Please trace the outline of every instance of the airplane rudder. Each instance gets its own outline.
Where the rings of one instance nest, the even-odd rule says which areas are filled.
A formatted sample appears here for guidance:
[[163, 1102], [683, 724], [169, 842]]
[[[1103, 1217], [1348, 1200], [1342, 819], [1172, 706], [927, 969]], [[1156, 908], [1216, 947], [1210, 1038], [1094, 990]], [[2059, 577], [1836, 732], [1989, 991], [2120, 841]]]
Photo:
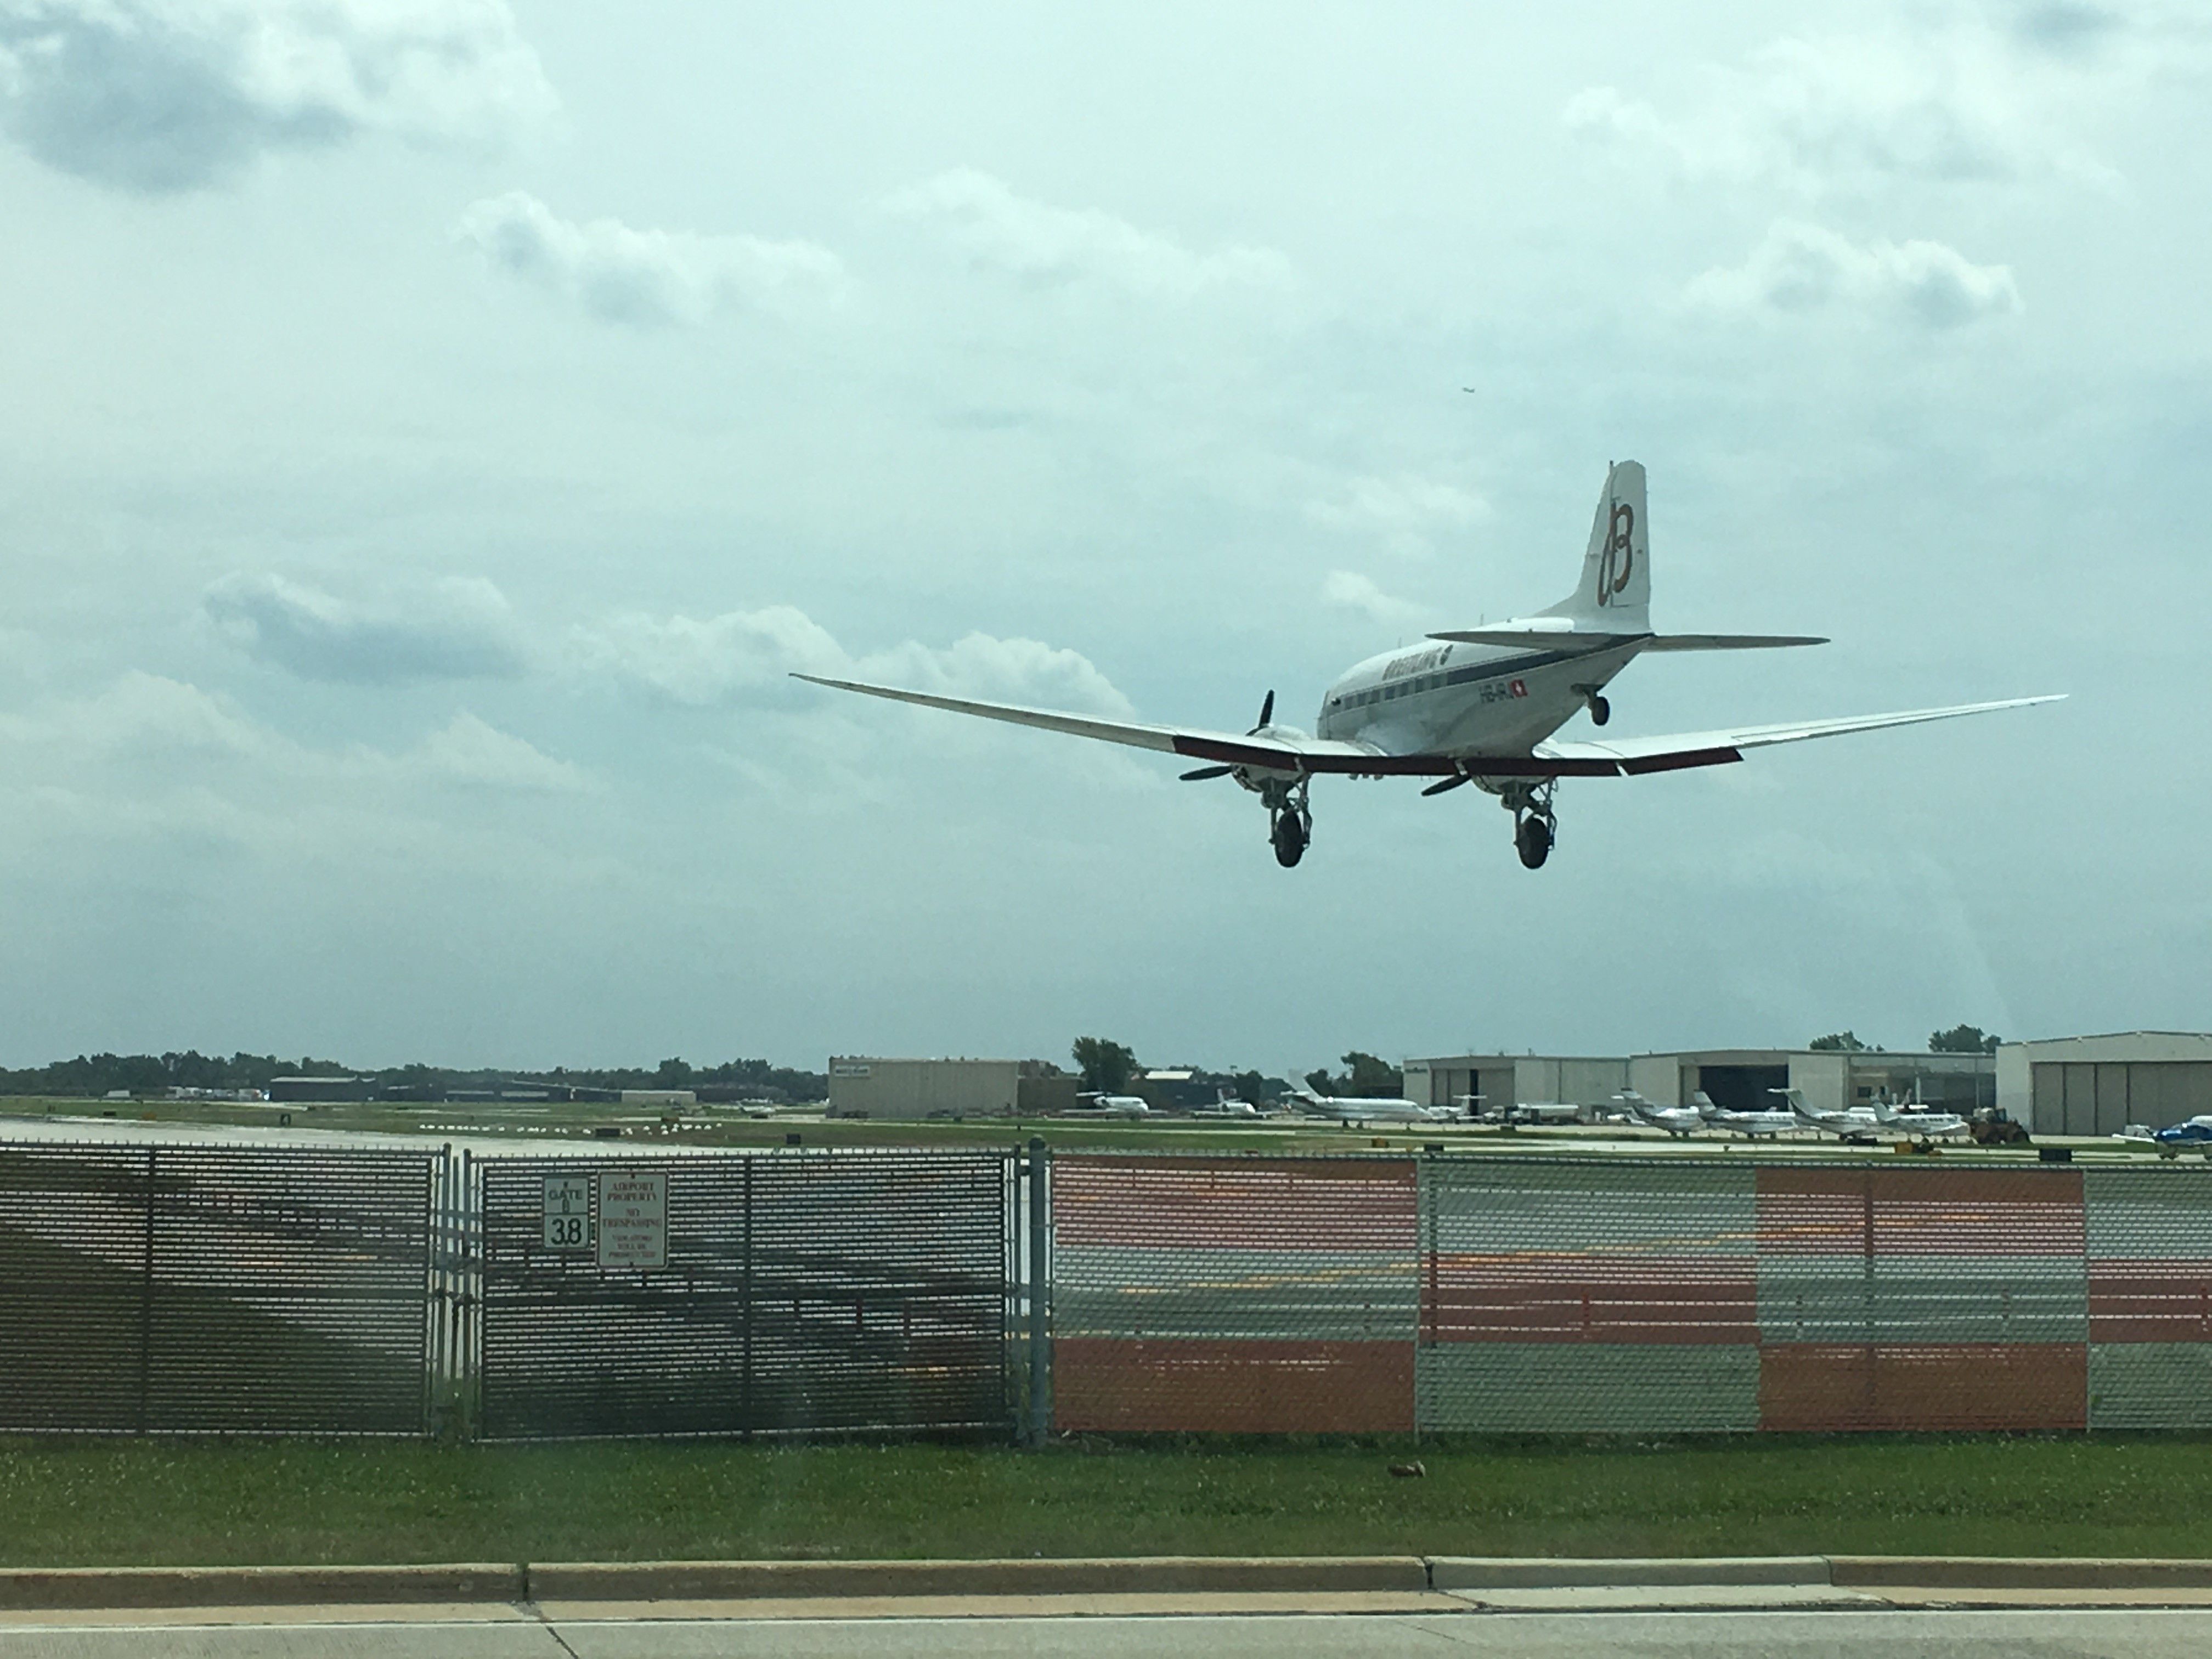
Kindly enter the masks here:
[[1632, 459], [1611, 464], [1597, 507], [1579, 585], [1573, 599], [1557, 611], [1594, 619], [1618, 620], [1620, 632], [1645, 632], [1649, 596], [1649, 551], [1644, 468]]

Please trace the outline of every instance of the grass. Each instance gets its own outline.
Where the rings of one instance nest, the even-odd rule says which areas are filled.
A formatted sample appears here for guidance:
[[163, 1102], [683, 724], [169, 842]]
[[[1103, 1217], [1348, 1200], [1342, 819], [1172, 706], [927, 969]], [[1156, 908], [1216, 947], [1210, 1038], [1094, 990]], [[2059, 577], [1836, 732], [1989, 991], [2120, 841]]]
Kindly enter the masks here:
[[[999, 1447], [848, 1444], [791, 1448], [654, 1443], [511, 1447], [313, 1442], [0, 1441], [0, 1565], [13, 1565], [1229, 1553], [1713, 1554], [1829, 1553], [2212, 1556], [2212, 1440], [2182, 1437], [1767, 1438], [1334, 1443], [1080, 1443], [1031, 1454]], [[1418, 1455], [1427, 1477], [1393, 1479], [1389, 1464]]]

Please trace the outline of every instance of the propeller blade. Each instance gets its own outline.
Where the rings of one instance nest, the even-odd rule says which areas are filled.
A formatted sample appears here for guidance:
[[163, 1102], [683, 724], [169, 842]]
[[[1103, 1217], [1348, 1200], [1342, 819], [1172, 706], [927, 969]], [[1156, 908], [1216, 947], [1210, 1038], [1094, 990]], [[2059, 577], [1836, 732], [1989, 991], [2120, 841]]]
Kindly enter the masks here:
[[1275, 697], [1274, 691], [1271, 689], [1266, 693], [1257, 724], [1246, 735], [1255, 734], [1271, 723]]
[[1473, 781], [1468, 775], [1462, 774], [1447, 779], [1423, 789], [1420, 793], [1425, 797], [1437, 795], [1460, 787]]
[[1236, 769], [1232, 765], [1218, 765], [1200, 769], [1182, 774], [1180, 781], [1204, 781], [1228, 775]]

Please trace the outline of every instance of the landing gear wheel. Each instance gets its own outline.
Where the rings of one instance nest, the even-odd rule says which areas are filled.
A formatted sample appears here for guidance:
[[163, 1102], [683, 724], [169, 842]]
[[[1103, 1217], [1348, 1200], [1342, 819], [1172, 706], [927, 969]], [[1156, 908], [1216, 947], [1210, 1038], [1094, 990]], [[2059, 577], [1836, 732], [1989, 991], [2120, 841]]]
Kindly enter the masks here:
[[1286, 868], [1297, 866], [1306, 848], [1308, 838], [1304, 823], [1295, 811], [1285, 811], [1277, 815], [1271, 836], [1278, 864]]
[[1589, 698], [1589, 709], [1593, 724], [1601, 726], [1607, 725], [1610, 717], [1610, 707], [1608, 700], [1601, 695], [1594, 695]]
[[1544, 818], [1532, 814], [1523, 817], [1516, 829], [1516, 844], [1520, 859], [1525, 867], [1533, 870], [1541, 867], [1546, 861], [1553, 843], [1553, 833], [1549, 822]]

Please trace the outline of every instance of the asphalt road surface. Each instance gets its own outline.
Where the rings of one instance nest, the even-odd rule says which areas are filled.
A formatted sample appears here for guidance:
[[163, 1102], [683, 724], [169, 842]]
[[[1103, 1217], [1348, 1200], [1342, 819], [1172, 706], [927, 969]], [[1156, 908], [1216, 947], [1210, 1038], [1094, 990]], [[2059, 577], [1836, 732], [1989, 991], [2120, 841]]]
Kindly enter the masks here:
[[862, 1654], [893, 1658], [1146, 1659], [1160, 1655], [1225, 1659], [1304, 1659], [1305, 1655], [1384, 1659], [1462, 1652], [1521, 1659], [1617, 1655], [1653, 1659], [2196, 1659], [2212, 1651], [2212, 1611], [2115, 1609], [2075, 1611], [1579, 1613], [725, 1621], [451, 1622], [359, 1625], [272, 1624], [215, 1627], [9, 1625], [0, 1628], [0, 1659], [801, 1659]]

